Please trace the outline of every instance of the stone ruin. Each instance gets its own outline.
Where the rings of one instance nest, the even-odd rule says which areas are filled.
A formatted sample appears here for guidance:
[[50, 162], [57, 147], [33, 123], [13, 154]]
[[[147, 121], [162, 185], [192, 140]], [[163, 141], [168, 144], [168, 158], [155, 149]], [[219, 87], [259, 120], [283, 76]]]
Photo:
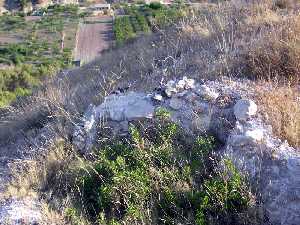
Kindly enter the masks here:
[[179, 80], [171, 80], [164, 86], [157, 89], [151, 93], [134, 92], [116, 93], [107, 96], [102, 104], [98, 106], [91, 105], [85, 113], [80, 124], [75, 129], [73, 136], [73, 143], [84, 156], [90, 154], [97, 135], [97, 126], [106, 121], [112, 121], [118, 125], [114, 128], [123, 132], [128, 132], [128, 122], [144, 118], [152, 118], [156, 110], [161, 106], [171, 111], [171, 119], [179, 124], [189, 132], [210, 133], [216, 136], [225, 146], [220, 150], [220, 154], [230, 158], [239, 169], [247, 174], [251, 182], [251, 186], [255, 187], [255, 192], [259, 194], [265, 211], [271, 223], [275, 225], [300, 225], [300, 151], [290, 147], [286, 141], [282, 141], [272, 135], [272, 128], [264, 123], [261, 117], [257, 112], [258, 108], [246, 87], [242, 90], [242, 83], [237, 82], [230, 86], [220, 81], [210, 81], [198, 83], [194, 80], [184, 77]]

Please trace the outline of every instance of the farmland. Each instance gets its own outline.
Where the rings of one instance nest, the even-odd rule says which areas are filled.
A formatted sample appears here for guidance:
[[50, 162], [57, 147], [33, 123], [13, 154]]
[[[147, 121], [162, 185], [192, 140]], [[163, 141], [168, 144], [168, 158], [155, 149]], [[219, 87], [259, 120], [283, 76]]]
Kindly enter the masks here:
[[21, 12], [10, 15], [4, 15], [0, 17], [0, 107], [6, 106], [17, 99], [18, 96], [28, 95], [46, 79], [61, 70], [71, 67], [73, 60], [83, 63], [87, 63], [99, 56], [102, 51], [109, 48], [115, 39], [117, 47], [121, 45], [129, 39], [150, 33], [157, 28], [169, 25], [186, 14], [183, 5], [165, 6], [155, 2], [150, 4], [141, 4], [129, 5], [125, 4], [117, 5], [113, 5], [113, 9], [122, 9], [126, 15], [116, 15], [115, 19], [109, 16], [104, 16], [87, 17], [79, 12], [79, 7], [74, 5], [53, 5], [35, 12], [29, 16]]
[[16, 99], [19, 96], [30, 94], [33, 89], [38, 86], [45, 78], [53, 75], [61, 69], [69, 67], [72, 61], [72, 49], [74, 48], [76, 32], [79, 20], [78, 11], [78, 6], [69, 5], [67, 6], [52, 6], [44, 10], [45, 16], [26, 16], [22, 13], [18, 13], [13, 15], [4, 15], [0, 17], [0, 107], [5, 106]]
[[151, 32], [155, 28], [163, 27], [169, 25], [185, 15], [185, 6], [179, 4], [170, 6], [166, 6], [159, 3], [149, 3], [151, 4], [129, 5], [125, 5], [121, 6], [125, 12], [124, 16], [117, 17], [114, 24], [114, 31], [116, 39], [117, 44], [120, 45], [124, 43], [125, 41], [142, 34], [146, 34]]

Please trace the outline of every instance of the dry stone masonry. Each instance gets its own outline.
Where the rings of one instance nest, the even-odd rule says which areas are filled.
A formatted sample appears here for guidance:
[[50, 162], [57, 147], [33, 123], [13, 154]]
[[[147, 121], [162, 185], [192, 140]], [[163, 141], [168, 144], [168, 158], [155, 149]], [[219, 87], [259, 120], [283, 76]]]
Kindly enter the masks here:
[[95, 142], [97, 126], [105, 121], [111, 121], [117, 124], [121, 130], [128, 130], [128, 121], [144, 118], [152, 118], [156, 109], [160, 107], [167, 108], [171, 113], [171, 119], [179, 124], [189, 132], [196, 133], [211, 133], [224, 143], [224, 147], [220, 154], [231, 159], [239, 169], [247, 173], [254, 189], [260, 195], [264, 208], [271, 223], [275, 225], [300, 225], [300, 155], [299, 151], [291, 147], [285, 142], [273, 137], [271, 127], [266, 125], [257, 113], [258, 107], [250, 97], [245, 82], [231, 82], [230, 86], [221, 81], [210, 81], [199, 83], [184, 76], [181, 80], [171, 80], [162, 87], [152, 93], [142, 93], [132, 92], [108, 95], [100, 106], [91, 105], [83, 117], [81, 123], [75, 128], [73, 141], [82, 154], [89, 155]]

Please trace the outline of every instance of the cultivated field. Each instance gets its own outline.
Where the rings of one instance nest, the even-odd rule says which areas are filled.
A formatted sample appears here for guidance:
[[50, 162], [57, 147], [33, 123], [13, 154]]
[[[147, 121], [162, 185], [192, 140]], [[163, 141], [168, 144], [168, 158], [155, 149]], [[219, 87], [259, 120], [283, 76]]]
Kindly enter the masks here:
[[77, 42], [75, 52], [75, 60], [79, 60], [84, 63], [90, 62], [98, 56], [103, 50], [108, 49], [113, 39], [112, 22], [112, 18], [108, 16], [104, 16], [100, 17], [88, 18], [84, 22], [80, 24], [77, 36]]

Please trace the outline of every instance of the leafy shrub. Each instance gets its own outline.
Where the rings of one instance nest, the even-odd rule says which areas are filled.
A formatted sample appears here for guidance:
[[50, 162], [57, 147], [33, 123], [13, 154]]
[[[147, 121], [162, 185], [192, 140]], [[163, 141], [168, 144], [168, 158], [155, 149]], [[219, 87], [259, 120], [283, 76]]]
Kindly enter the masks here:
[[[108, 141], [101, 149], [96, 150], [93, 161], [76, 173], [78, 177], [75, 186], [79, 188], [78, 199], [82, 206], [79, 210], [86, 210], [91, 220], [100, 224], [141, 224], [145, 223], [160, 224], [173, 224], [177, 222], [202, 225], [207, 224], [213, 216], [216, 224], [230, 224], [234, 214], [244, 212], [248, 207], [250, 200], [245, 184], [244, 178], [239, 174], [230, 161], [225, 161], [225, 169], [221, 171], [209, 166], [215, 145], [213, 137], [202, 136], [197, 138], [194, 144], [187, 144], [179, 126], [169, 121], [169, 115], [165, 109], [159, 109], [156, 113], [156, 120], [152, 126], [145, 130], [137, 125], [130, 127], [130, 139], [121, 139]], [[195, 166], [196, 161], [201, 163]]]
[[157, 2], [152, 2], [149, 4], [149, 8], [153, 9], [154, 10], [162, 9], [163, 7], [163, 5], [161, 3]]

